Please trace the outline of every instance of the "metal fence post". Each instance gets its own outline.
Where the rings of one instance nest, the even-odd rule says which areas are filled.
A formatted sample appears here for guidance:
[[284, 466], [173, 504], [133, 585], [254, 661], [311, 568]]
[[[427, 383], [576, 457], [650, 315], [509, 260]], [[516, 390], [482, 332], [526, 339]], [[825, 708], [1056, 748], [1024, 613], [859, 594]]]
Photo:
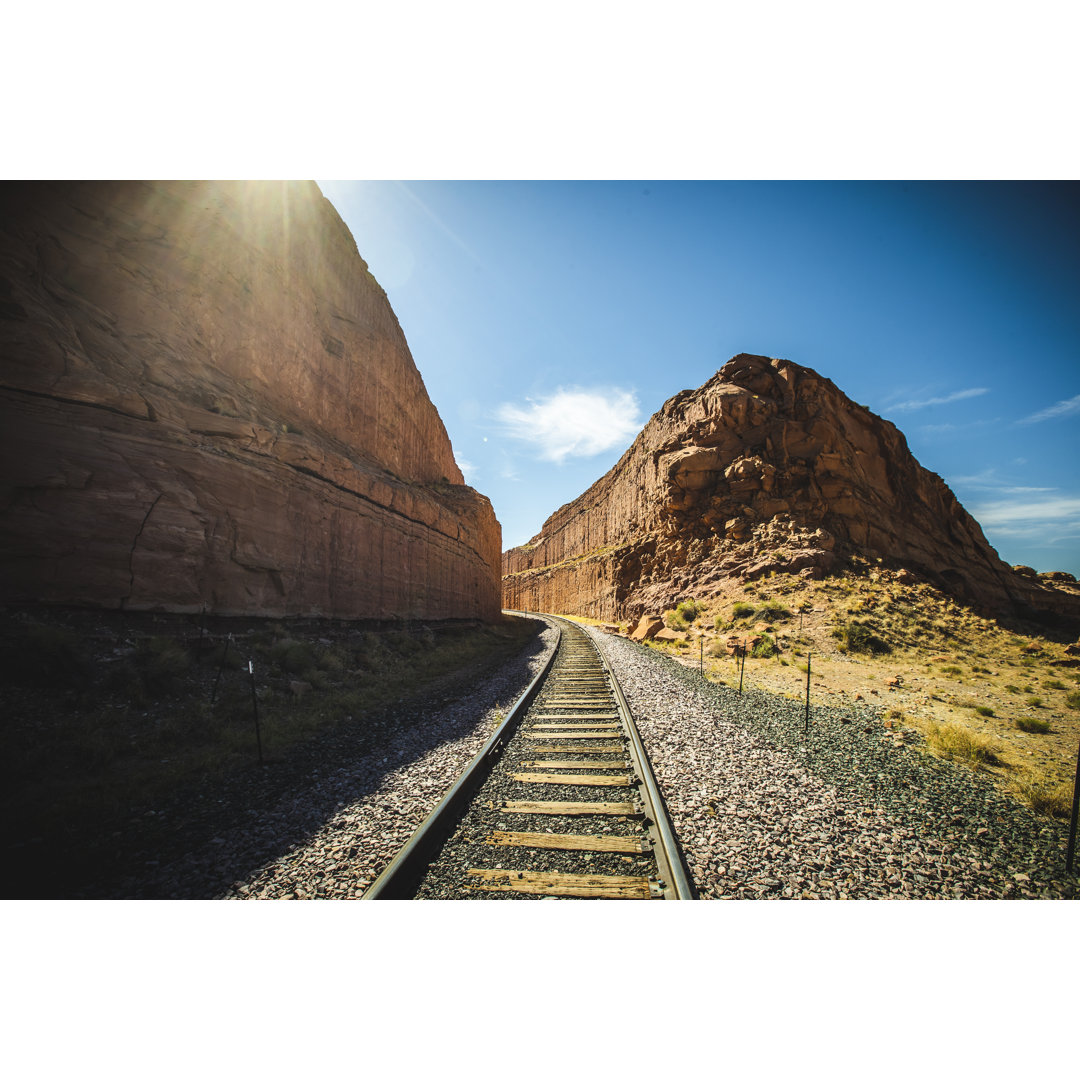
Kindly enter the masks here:
[[1066, 864], [1068, 873], [1072, 873], [1076, 842], [1078, 815], [1080, 808], [1080, 747], [1078, 747], [1077, 766], [1074, 781], [1074, 786]]
[[807, 653], [807, 671], [806, 694], [805, 707], [804, 730], [804, 740], [808, 740], [810, 707], [810, 690], [811, 668], [811, 661], [812, 653]]
[[255, 684], [253, 668], [253, 662], [249, 659], [248, 666], [250, 681], [254, 720], [257, 741], [259, 765], [263, 765], [263, 755], [261, 743], [261, 737], [257, 704], [256, 688]]

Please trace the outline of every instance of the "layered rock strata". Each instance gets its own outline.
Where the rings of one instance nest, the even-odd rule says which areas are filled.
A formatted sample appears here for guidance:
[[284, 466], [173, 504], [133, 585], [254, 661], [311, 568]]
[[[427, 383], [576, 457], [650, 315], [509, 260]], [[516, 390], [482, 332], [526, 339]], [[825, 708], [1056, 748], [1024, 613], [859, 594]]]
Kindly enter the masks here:
[[393, 311], [337, 213], [313, 183], [182, 183], [0, 184], [0, 399], [0, 587], [4, 599], [136, 609], [353, 618], [493, 618], [498, 615], [500, 530], [489, 501], [464, 484], [441, 419], [430, 400]]
[[673, 396], [651, 419], [615, 467], [577, 499], [556, 511], [529, 544], [503, 553], [503, 605], [516, 609], [576, 613], [599, 619], [625, 619], [669, 608], [685, 596], [707, 597], [721, 590], [726, 578], [754, 579], [771, 571], [820, 577], [856, 555], [908, 569], [966, 602], [999, 613], [1080, 615], [1077, 598], [1017, 574], [995, 555], [980, 528], [941, 479], [918, 464], [897, 427], [847, 398], [830, 380], [789, 361], [741, 353], [700, 388]]

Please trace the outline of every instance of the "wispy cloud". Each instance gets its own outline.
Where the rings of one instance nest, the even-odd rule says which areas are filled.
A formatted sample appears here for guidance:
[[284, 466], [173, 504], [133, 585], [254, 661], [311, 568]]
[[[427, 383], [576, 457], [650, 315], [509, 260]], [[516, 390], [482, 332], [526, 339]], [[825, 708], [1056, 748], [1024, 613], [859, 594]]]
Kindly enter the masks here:
[[617, 388], [593, 388], [570, 387], [558, 389], [554, 394], [538, 398], [527, 398], [525, 406], [509, 403], [501, 404], [495, 413], [506, 434], [536, 447], [541, 459], [561, 463], [568, 457], [589, 457], [628, 443], [641, 427], [638, 402], [633, 392]]
[[1080, 394], [1072, 398], [1062, 401], [1041, 411], [1017, 421], [1018, 424], [1032, 424], [1073, 414], [1080, 412]]
[[476, 476], [478, 471], [476, 466], [462, 457], [458, 456], [456, 462], [464, 477], [467, 484], [472, 485], [473, 480]]
[[979, 387], [960, 390], [944, 396], [909, 400], [890, 405], [889, 409], [895, 411], [912, 411], [932, 406], [944, 405], [963, 400], [984, 395], [989, 392], [989, 388]]
[[1080, 530], [1080, 496], [1057, 496], [1049, 498], [1020, 501], [1000, 500], [970, 507], [970, 512], [986, 531], [1000, 537], [1036, 539], [1045, 544], [1055, 543]]

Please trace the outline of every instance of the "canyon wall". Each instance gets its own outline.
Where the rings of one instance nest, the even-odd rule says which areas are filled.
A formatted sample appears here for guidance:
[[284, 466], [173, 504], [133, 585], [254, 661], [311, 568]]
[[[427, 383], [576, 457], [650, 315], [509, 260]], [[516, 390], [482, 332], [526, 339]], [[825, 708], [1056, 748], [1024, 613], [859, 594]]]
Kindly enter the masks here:
[[501, 531], [487, 499], [465, 485], [440, 417], [429, 399], [394, 313], [334, 208], [311, 182], [0, 183], [0, 596], [8, 603], [42, 602], [129, 609], [350, 618], [497, 618]]
[[681, 599], [714, 595], [726, 578], [753, 579], [769, 572], [822, 576], [855, 555], [909, 569], [966, 602], [996, 614], [1080, 617], [1079, 598], [1013, 572], [999, 557], [941, 478], [918, 465], [898, 428], [847, 398], [828, 378], [788, 361], [741, 353], [700, 388], [673, 396], [649, 421], [619, 462], [585, 493], [553, 514], [533, 541], [503, 554], [503, 603], [508, 608], [581, 614], [605, 620], [626, 619], [671, 608]]

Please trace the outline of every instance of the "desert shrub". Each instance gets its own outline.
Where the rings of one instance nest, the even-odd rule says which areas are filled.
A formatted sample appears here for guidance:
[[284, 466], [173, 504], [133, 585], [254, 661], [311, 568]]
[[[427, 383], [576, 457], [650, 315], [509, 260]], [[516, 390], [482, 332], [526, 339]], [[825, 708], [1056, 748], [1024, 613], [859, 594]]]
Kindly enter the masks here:
[[989, 765], [1000, 764], [999, 748], [993, 740], [958, 724], [945, 723], [933, 725], [927, 735], [927, 743], [941, 755], [956, 760]]
[[792, 614], [789, 609], [775, 600], [769, 600], [761, 606], [759, 614], [764, 618], [771, 621], [783, 621], [791, 618]]
[[137, 642], [134, 663], [148, 692], [167, 689], [175, 685], [177, 679], [190, 669], [191, 659], [187, 649], [171, 638], [163, 637], [153, 637]]
[[842, 653], [848, 651], [857, 653], [880, 654], [891, 652], [891, 646], [874, 632], [874, 628], [856, 620], [852, 620], [834, 628], [833, 635], [839, 642], [839, 648]]
[[1022, 717], [1015, 720], [1015, 726], [1020, 730], [1031, 733], [1049, 733], [1051, 729], [1049, 723], [1042, 719]]
[[942, 667], [941, 672], [946, 675], [957, 676], [962, 675], [962, 669], [956, 666]]
[[4, 641], [0, 650], [0, 675], [7, 681], [26, 686], [45, 687], [59, 686], [63, 687], [82, 686], [89, 681], [91, 672], [78, 635], [68, 629], [31, 622], [26, 628], [18, 627], [9, 639]]
[[698, 615], [702, 613], [703, 609], [702, 605], [692, 598], [678, 604], [675, 610], [677, 615], [685, 622], [689, 623], [694, 621]]
[[1034, 812], [1054, 817], [1067, 818], [1071, 815], [1072, 799], [1073, 795], [1071, 782], [1061, 782], [1055, 785], [1034, 777], [1019, 784], [1021, 796]]
[[1042, 706], [1043, 700], [1040, 696], [1031, 696], [1026, 699], [1026, 704], [1030, 707], [1037, 708]]
[[316, 656], [314, 648], [308, 642], [302, 642], [286, 637], [276, 642], [270, 649], [270, 656], [283, 672], [290, 674], [300, 674], [315, 666], [316, 662]]
[[779, 651], [774, 639], [768, 634], [764, 634], [759, 642], [752, 648], [751, 655], [756, 658], [768, 659], [776, 655]]
[[732, 619], [751, 618], [755, 613], [757, 609], [753, 605], [739, 601], [734, 603], [732, 611]]
[[1075, 691], [1068, 694], [1065, 699], [1067, 706], [1073, 709], [1080, 709], [1080, 691]]
[[1004, 688], [1007, 691], [1014, 694], [1018, 694], [1021, 692], [1019, 687], [1013, 684], [1006, 684]]
[[1057, 690], [1066, 690], [1066, 685], [1057, 679], [1049, 679], [1044, 681], [1044, 687], [1048, 689]]
[[977, 705], [975, 708], [975, 712], [979, 715], [987, 717], [992, 717], [994, 714], [994, 710], [990, 707], [983, 705]]
[[733, 624], [725, 619], [723, 615], [717, 615], [714, 621], [714, 630], [720, 632], [729, 629]]

